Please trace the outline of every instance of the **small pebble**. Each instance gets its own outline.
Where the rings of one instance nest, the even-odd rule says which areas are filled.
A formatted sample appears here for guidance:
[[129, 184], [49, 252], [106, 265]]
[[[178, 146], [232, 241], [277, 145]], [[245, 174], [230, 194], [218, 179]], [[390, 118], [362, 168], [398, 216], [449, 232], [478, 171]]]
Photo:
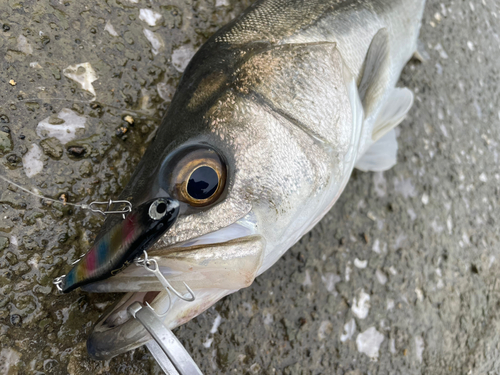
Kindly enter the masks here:
[[3, 126], [2, 125], [1, 130], [6, 133], [10, 133], [10, 128], [7, 126]]
[[19, 160], [20, 162], [20, 158], [18, 158], [18, 156], [14, 154], [12, 154], [8, 156], [7, 159], [8, 162], [14, 165], [15, 163], [16, 165]]
[[20, 327], [22, 323], [22, 319], [21, 316], [17, 314], [14, 314], [10, 316], [10, 321], [12, 326], [19, 327]]
[[86, 150], [84, 147], [80, 146], [72, 146], [68, 148], [67, 151], [74, 156], [80, 157], [84, 155], [86, 151]]
[[48, 139], [41, 140], [40, 145], [44, 153], [57, 159], [63, 156], [63, 147], [57, 138], [48, 138]]
[[17, 84], [12, 78], [9, 82], [9, 83], [11, 86], [15, 86]]
[[123, 138], [125, 134], [128, 130], [126, 127], [121, 127], [116, 130], [116, 136], [121, 137]]
[[125, 116], [124, 120], [130, 124], [132, 124], [130, 125], [134, 124], [134, 120], [130, 115], [126, 115], [128, 116]]
[[4, 24], [3, 27], [2, 26], [4, 32], [6, 32], [10, 30], [10, 26], [9, 26], [6, 24]]
[[67, 198], [66, 193], [65, 195], [64, 193], [60, 195], [59, 200], [60, 201], [64, 204], [62, 205], [66, 205], [67, 201]]

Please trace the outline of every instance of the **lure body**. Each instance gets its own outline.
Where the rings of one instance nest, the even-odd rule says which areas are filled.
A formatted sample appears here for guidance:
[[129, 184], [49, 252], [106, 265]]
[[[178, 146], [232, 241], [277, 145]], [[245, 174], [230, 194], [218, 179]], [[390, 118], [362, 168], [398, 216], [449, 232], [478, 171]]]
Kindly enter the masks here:
[[67, 293], [76, 288], [96, 281], [103, 280], [120, 272], [129, 265], [131, 261], [138, 256], [168, 230], [175, 221], [179, 208], [178, 202], [169, 198], [158, 198], [143, 204], [132, 210], [127, 216], [102, 235], [84, 257], [80, 259], [67, 275], [63, 278], [61, 286], [63, 292]]

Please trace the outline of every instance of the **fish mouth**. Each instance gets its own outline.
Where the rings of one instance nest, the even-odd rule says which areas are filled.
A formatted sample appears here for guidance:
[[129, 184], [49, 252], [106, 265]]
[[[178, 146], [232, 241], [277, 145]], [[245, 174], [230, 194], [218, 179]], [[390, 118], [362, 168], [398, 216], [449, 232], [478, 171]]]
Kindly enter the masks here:
[[[262, 237], [257, 234], [257, 226], [255, 216], [251, 213], [228, 226], [201, 236], [171, 245], [162, 245], [160, 240], [147, 251], [149, 258], [156, 261], [161, 272], [176, 290], [184, 290], [183, 281], [192, 289], [219, 288], [227, 286], [227, 280], [224, 280], [223, 274], [236, 276], [250, 265], [241, 263], [250, 260], [251, 268], [260, 262], [263, 248], [254, 244], [263, 242]], [[140, 292], [164, 291], [164, 288], [155, 275], [141, 267], [131, 264], [121, 272], [107, 279], [89, 284], [82, 287], [83, 291], [101, 293]], [[234, 280], [233, 286], [237, 289], [248, 285], [247, 281], [238, 282]], [[220, 268], [217, 278], [214, 270]]]
[[265, 245], [263, 237], [257, 234], [256, 222], [252, 214], [224, 228], [178, 244], [163, 247], [158, 243], [148, 251], [148, 257], [157, 260], [160, 271], [175, 289], [181, 293], [186, 293], [184, 282], [193, 290], [195, 297], [194, 302], [184, 301], [174, 295], [170, 304], [169, 295], [154, 274], [132, 264], [122, 272], [106, 280], [87, 285], [82, 289], [92, 292], [127, 292], [96, 324], [87, 342], [88, 355], [96, 359], [108, 359], [144, 344], [152, 338], [142, 325], [128, 314], [127, 309], [134, 302], [149, 303], [159, 315], [169, 311], [162, 319], [165, 326], [172, 329], [187, 322], [201, 313], [225, 296], [250, 285], [257, 275], [262, 263]]

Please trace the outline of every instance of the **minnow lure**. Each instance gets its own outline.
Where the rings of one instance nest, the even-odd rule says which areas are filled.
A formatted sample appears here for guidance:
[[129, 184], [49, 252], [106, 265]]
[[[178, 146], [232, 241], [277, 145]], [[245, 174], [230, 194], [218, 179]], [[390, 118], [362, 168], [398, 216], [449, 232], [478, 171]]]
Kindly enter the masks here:
[[57, 278], [55, 283], [62, 292], [67, 293], [78, 287], [97, 281], [105, 279], [120, 272], [129, 265], [131, 261], [139, 255], [166, 232], [174, 223], [178, 215], [179, 209], [179, 202], [171, 198], [157, 198], [141, 205], [134, 209], [121, 221], [115, 225], [100, 238], [95, 243], [85, 256], [80, 259], [67, 275]]

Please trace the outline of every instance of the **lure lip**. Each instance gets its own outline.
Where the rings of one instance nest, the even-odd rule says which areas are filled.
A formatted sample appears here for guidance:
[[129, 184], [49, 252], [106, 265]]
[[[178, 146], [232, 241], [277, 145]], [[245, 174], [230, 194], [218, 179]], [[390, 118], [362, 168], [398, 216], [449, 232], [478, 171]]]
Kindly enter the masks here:
[[162, 235], [170, 229], [175, 222], [179, 214], [180, 205], [178, 201], [170, 197], [157, 197], [132, 209], [125, 219], [118, 222], [99, 236], [91, 248], [74, 266], [66, 276], [59, 278], [61, 284], [57, 286], [63, 293], [67, 293], [79, 287], [98, 281], [106, 279], [118, 273], [124, 269], [145, 250], [149, 249]]

